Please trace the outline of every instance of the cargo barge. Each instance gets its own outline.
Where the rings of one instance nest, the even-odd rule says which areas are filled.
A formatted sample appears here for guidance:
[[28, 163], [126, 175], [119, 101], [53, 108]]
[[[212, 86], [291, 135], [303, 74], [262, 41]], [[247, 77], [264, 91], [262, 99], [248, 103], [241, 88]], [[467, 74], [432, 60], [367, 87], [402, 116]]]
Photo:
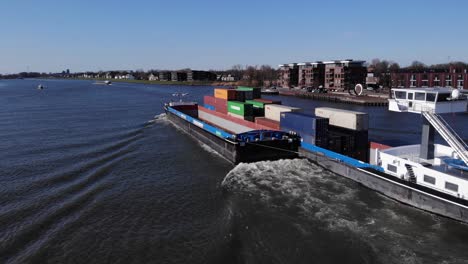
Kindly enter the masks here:
[[[252, 162], [266, 160], [289, 159], [298, 158], [298, 148], [300, 144], [300, 137], [283, 132], [264, 129], [245, 131], [244, 133], [234, 134], [228, 132], [219, 127], [198, 118], [200, 111], [206, 118], [208, 110], [193, 103], [185, 104], [178, 104], [170, 103], [165, 106], [165, 110], [168, 120], [200, 142], [207, 145], [220, 154], [227, 160], [233, 164], [237, 164], [241, 162]], [[204, 109], [205, 111], [198, 110]]]
[[[368, 115], [363, 113], [323, 107], [315, 109], [315, 115], [302, 113], [298, 108], [281, 105], [281, 103], [262, 99], [252, 93], [246, 93], [247, 87], [240, 91], [215, 89], [215, 96], [205, 96], [203, 106], [192, 103], [178, 103], [166, 104], [165, 109], [169, 120], [195, 138], [211, 147], [232, 163], [303, 157], [337, 174], [348, 178], [398, 201], [426, 211], [468, 223], [468, 147], [437, 113], [465, 112], [467, 105], [466, 97], [448, 89], [393, 89], [393, 98], [389, 99], [389, 111], [418, 113], [424, 116], [422, 140], [420, 145], [393, 147], [374, 144], [369, 145], [368, 136]], [[434, 134], [437, 130], [450, 146], [434, 144]]]

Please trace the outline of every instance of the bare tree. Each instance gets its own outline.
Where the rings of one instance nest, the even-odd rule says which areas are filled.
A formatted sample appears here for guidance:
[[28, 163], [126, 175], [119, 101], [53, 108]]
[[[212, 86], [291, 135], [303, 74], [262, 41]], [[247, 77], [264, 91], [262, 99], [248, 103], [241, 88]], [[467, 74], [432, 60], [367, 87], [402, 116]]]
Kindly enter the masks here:
[[410, 66], [409, 68], [415, 70], [422, 70], [428, 67], [423, 63], [419, 61], [413, 61]]
[[394, 62], [392, 62], [389, 67], [389, 71], [392, 72], [396, 72], [400, 69], [400, 65], [398, 63]]

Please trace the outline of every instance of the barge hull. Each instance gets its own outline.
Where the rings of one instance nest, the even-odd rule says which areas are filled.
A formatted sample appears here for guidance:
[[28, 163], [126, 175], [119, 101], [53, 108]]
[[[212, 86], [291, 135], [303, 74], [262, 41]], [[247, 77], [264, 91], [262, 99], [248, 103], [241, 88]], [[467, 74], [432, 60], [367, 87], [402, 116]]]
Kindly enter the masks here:
[[397, 178], [393, 179], [388, 175], [370, 168], [358, 168], [339, 161], [317, 152], [313, 152], [303, 148], [299, 148], [300, 156], [306, 158], [311, 161], [328, 170], [337, 174], [353, 180], [365, 186], [395, 200], [429, 212], [454, 219], [460, 221], [468, 223], [468, 207], [465, 202], [459, 198], [440, 193], [434, 193], [434, 190], [426, 190], [422, 187]]
[[234, 164], [237, 164], [241, 162], [253, 162], [265, 160], [292, 159], [298, 157], [297, 148], [300, 143], [294, 144], [287, 141], [289, 140], [280, 140], [245, 143], [233, 142], [215, 135], [191, 123], [168, 111], [166, 111], [167, 119], [173, 124], [191, 136], [196, 140], [208, 146], [217, 152], [230, 162]]

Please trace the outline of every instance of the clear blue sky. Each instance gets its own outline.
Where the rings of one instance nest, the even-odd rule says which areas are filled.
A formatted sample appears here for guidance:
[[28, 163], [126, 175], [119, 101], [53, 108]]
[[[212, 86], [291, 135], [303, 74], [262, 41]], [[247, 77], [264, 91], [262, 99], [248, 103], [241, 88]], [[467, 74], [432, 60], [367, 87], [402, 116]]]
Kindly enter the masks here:
[[0, 5], [0, 74], [24, 71], [56, 72], [69, 68], [72, 72], [88, 70], [134, 69], [176, 69], [188, 67], [195, 69], [226, 69], [236, 64], [255, 65], [268, 64], [276, 67], [279, 63], [352, 58], [367, 60], [378, 58], [393, 60], [405, 66], [415, 59], [429, 64], [446, 62], [450, 60], [468, 61], [468, 0], [393, 0], [389, 1], [367, 0], [328, 0], [314, 1], [238, 0], [234, 1], [194, 0], [136, 0], [132, 1], [108, 0], [60, 0], [1, 0]]

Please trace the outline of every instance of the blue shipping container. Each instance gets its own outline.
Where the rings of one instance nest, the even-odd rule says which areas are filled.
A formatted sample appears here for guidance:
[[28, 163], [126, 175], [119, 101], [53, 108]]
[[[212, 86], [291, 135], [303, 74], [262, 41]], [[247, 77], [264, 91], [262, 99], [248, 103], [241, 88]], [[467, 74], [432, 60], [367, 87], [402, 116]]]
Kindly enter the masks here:
[[294, 131], [300, 134], [304, 134], [315, 135], [326, 135], [328, 130], [328, 126], [329, 120], [326, 118], [317, 117], [313, 115], [297, 112], [283, 112], [280, 116], [280, 126], [283, 131], [283, 126], [285, 129], [289, 129], [289, 131]]
[[216, 109], [214, 108], [216, 107], [208, 104], [204, 104], [204, 107], [210, 110], [215, 111]]
[[321, 147], [327, 148], [329, 145], [328, 135], [318, 135], [314, 134], [315, 132], [312, 133], [298, 132], [292, 129], [285, 128], [281, 130], [287, 132], [293, 131], [297, 133], [301, 138], [303, 142]]

